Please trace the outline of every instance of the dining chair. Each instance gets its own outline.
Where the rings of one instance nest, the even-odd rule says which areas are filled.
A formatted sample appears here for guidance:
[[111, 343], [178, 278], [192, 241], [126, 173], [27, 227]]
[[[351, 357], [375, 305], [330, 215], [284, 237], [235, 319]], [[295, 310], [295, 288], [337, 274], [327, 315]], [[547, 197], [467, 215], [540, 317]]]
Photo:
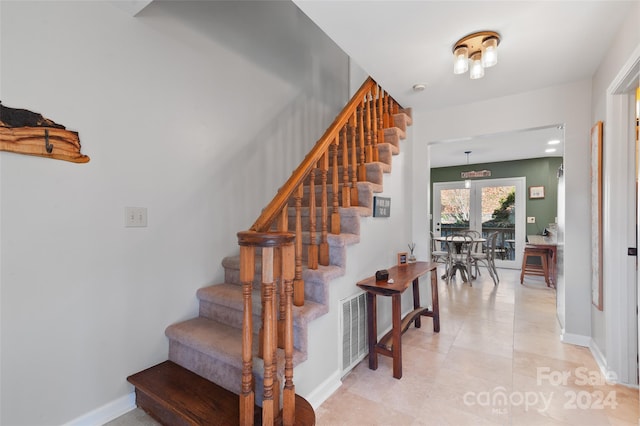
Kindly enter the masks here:
[[460, 271], [463, 281], [468, 282], [471, 286], [472, 271], [471, 250], [473, 246], [473, 240], [471, 236], [466, 233], [457, 233], [452, 235], [447, 236], [445, 240], [447, 251], [447, 271], [445, 275], [446, 283], [449, 284], [451, 278], [455, 277], [456, 272]]
[[442, 250], [441, 244], [437, 241], [435, 239], [433, 231], [430, 231], [431, 256], [431, 261], [435, 263], [440, 263], [447, 264], [447, 257], [448, 253], [446, 250]]
[[482, 239], [482, 235], [479, 231], [468, 229], [466, 229], [461, 232], [469, 236], [473, 239], [473, 244], [471, 249], [471, 253], [482, 253], [485, 249], [482, 242], [478, 240]]
[[479, 265], [482, 263], [487, 269], [496, 286], [499, 282], [499, 278], [496, 266], [495, 265], [496, 248], [498, 232], [493, 232], [488, 236], [487, 241], [486, 250], [483, 252], [471, 252], [471, 261], [472, 265], [475, 270], [476, 276], [480, 275]]

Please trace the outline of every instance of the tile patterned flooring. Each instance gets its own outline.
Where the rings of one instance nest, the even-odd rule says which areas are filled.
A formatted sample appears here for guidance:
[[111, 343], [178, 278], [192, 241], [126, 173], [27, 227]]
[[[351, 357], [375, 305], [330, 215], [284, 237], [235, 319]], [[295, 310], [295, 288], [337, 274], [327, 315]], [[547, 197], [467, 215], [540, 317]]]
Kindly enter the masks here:
[[[403, 377], [399, 380], [393, 378], [391, 358], [379, 356], [379, 368], [375, 371], [369, 370], [366, 358], [343, 379], [343, 385], [316, 410], [318, 425], [595, 425], [640, 425], [638, 390], [606, 383], [588, 349], [559, 342], [560, 329], [555, 314], [555, 291], [547, 288], [540, 277], [526, 277], [524, 285], [519, 284], [519, 270], [500, 270], [501, 283], [495, 287], [486, 272], [470, 286], [458, 278], [447, 285], [439, 279], [439, 293], [441, 309], [441, 332], [434, 334], [431, 319], [425, 318], [421, 329], [411, 328], [403, 335]], [[138, 409], [108, 424], [114, 426], [155, 425]]]

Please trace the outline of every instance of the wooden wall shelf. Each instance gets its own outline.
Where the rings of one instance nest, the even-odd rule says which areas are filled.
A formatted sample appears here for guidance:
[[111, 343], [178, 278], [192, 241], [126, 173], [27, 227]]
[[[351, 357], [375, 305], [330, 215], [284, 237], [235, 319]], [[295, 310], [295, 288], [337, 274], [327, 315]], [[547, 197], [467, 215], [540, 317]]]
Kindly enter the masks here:
[[38, 113], [27, 110], [7, 107], [0, 103], [0, 151], [50, 158], [79, 163], [85, 163], [89, 161], [89, 157], [80, 153], [81, 146], [78, 133], [74, 131], [66, 130], [65, 126], [56, 123]]

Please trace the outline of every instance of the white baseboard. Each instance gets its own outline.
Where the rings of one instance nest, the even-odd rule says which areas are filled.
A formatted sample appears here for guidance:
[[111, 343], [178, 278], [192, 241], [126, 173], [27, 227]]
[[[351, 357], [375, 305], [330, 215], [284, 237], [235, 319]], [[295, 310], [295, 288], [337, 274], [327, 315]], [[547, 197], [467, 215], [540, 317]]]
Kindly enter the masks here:
[[590, 336], [579, 335], [577, 334], [567, 333], [563, 330], [560, 338], [562, 342], [579, 346], [586, 347], [590, 347], [591, 342], [592, 340]]
[[316, 388], [309, 394], [305, 398], [312, 406], [315, 410], [335, 392], [342, 384], [340, 373], [341, 372], [337, 371], [328, 378]]
[[592, 338], [591, 344], [588, 346], [599, 368], [603, 374], [607, 374], [607, 362], [605, 357], [600, 350], [596, 342]]
[[[129, 394], [117, 399], [66, 423], [62, 426], [101, 426], [119, 417], [136, 408], [135, 397], [135, 391]], [[336, 371], [308, 395], [305, 397], [315, 410], [327, 399], [342, 385], [340, 372]]]
[[101, 426], [108, 422], [113, 420], [130, 411], [136, 408], [135, 399], [135, 392], [131, 393], [106, 404], [69, 422], [63, 426]]

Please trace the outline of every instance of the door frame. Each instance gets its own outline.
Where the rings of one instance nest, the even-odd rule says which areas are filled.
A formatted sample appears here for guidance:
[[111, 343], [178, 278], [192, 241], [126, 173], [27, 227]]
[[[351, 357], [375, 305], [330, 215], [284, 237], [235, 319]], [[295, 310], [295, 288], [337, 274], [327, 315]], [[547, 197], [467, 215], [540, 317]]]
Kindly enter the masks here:
[[633, 385], [638, 385], [637, 365], [640, 337], [640, 320], [637, 313], [640, 295], [637, 288], [640, 283], [635, 272], [635, 259], [627, 255], [627, 247], [635, 246], [635, 240], [630, 246], [629, 235], [638, 238], [638, 230], [630, 228], [630, 223], [640, 219], [635, 217], [635, 199], [629, 200], [629, 191], [635, 191], [635, 183], [630, 189], [629, 176], [636, 172], [629, 171], [628, 151], [630, 144], [635, 145], [635, 134], [632, 139], [628, 88], [633, 84], [637, 85], [640, 67], [640, 46], [633, 53], [609, 86], [606, 95], [606, 114], [604, 142], [604, 170], [603, 251], [604, 308], [606, 340], [606, 359], [601, 367], [608, 372], [614, 372], [618, 382]]

